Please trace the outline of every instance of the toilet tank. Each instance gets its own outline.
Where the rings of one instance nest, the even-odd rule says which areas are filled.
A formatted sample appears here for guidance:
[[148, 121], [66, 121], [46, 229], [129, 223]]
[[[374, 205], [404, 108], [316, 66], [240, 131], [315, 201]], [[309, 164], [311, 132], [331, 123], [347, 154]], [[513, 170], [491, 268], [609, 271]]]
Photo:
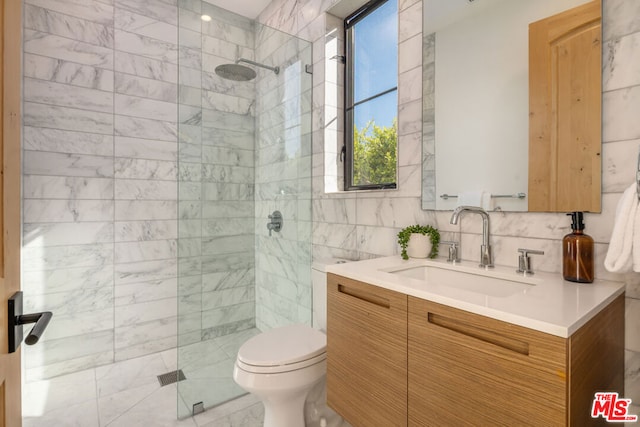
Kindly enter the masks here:
[[312, 298], [313, 302], [312, 325], [314, 328], [326, 332], [326, 315], [327, 291], [326, 293], [327, 279], [326, 266], [333, 264], [350, 262], [348, 260], [333, 258], [329, 259], [313, 260], [312, 267]]

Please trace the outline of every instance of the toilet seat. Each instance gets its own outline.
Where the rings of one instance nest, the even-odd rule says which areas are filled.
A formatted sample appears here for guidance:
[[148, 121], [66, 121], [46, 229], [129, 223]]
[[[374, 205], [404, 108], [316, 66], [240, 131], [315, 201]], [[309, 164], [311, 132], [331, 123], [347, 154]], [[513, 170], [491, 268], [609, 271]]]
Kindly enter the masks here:
[[268, 331], [255, 336], [244, 343], [239, 349], [236, 363], [239, 368], [247, 372], [260, 373], [273, 373], [288, 372], [304, 368], [322, 362], [326, 359], [326, 335], [321, 332], [306, 325], [289, 325]]
[[290, 364], [267, 366], [250, 365], [236, 359], [236, 364], [238, 368], [249, 373], [256, 374], [274, 374], [291, 372], [305, 368], [326, 361], [326, 353], [322, 353], [322, 354], [307, 360], [298, 363]]

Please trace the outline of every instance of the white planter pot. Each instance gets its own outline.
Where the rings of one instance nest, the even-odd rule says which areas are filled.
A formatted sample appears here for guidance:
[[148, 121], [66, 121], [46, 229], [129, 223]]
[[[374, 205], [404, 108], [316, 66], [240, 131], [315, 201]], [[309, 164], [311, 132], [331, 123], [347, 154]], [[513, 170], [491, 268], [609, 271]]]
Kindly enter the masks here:
[[407, 246], [407, 255], [412, 258], [427, 258], [431, 251], [432, 245], [430, 240], [430, 236], [417, 233], [411, 233]]

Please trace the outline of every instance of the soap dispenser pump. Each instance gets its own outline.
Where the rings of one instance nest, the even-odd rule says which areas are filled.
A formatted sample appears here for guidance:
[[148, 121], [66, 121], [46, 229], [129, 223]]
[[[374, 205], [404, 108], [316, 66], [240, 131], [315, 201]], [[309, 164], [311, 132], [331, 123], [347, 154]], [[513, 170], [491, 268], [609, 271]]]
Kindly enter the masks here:
[[563, 275], [564, 279], [572, 282], [589, 283], [593, 282], [594, 276], [594, 261], [593, 256], [594, 246], [594, 242], [592, 238], [584, 233], [584, 221], [582, 212], [573, 212], [566, 214], [572, 217], [572, 233], [566, 235], [563, 239]]

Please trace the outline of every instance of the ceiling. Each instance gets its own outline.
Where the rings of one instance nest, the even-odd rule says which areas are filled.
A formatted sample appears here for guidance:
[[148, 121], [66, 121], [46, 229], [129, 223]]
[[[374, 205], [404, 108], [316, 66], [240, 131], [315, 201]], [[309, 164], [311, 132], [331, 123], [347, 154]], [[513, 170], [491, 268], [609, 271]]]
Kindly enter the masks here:
[[205, 0], [206, 2], [228, 10], [251, 19], [255, 19], [265, 8], [272, 0]]

